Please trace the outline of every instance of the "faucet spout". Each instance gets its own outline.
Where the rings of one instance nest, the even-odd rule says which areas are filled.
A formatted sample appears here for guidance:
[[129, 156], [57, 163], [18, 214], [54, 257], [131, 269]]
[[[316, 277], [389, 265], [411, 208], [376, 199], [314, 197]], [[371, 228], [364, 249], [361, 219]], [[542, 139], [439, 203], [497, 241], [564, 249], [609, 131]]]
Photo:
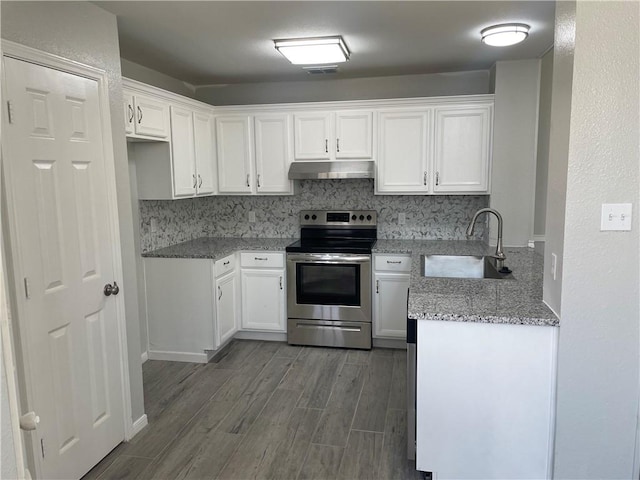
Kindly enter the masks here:
[[466, 230], [466, 235], [469, 236], [473, 235], [475, 225], [479, 216], [484, 213], [490, 213], [496, 216], [498, 223], [498, 230], [496, 251], [493, 257], [496, 258], [496, 265], [499, 270], [503, 268], [506, 257], [503, 248], [503, 220], [501, 214], [496, 210], [489, 208], [483, 208], [476, 212]]

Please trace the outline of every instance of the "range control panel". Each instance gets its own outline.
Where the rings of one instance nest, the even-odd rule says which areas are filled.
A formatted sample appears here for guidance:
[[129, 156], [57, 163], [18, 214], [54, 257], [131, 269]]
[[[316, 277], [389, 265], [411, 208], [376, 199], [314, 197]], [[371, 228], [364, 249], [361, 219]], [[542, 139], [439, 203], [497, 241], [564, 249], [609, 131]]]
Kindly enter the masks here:
[[317, 225], [322, 226], [377, 226], [377, 212], [374, 210], [356, 210], [352, 211], [340, 210], [309, 210], [300, 212], [300, 222], [301, 226]]

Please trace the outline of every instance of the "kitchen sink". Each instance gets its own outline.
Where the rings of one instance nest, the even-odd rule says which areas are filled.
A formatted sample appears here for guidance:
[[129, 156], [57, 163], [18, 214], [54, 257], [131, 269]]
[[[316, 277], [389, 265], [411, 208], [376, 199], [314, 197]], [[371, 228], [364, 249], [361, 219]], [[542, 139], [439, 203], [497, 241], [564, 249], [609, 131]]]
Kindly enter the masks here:
[[495, 258], [488, 256], [460, 255], [421, 255], [421, 274], [425, 277], [441, 277], [458, 278], [481, 279], [485, 278], [496, 279], [511, 278], [510, 271], [502, 273], [496, 268]]

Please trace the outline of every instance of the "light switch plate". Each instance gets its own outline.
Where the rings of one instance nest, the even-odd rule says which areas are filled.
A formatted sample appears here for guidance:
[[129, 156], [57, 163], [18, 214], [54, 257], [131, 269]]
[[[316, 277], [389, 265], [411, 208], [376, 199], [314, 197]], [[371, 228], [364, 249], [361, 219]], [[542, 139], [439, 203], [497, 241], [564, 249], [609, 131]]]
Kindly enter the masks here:
[[620, 204], [602, 204], [601, 231], [631, 231], [632, 209], [632, 203], [622, 203]]

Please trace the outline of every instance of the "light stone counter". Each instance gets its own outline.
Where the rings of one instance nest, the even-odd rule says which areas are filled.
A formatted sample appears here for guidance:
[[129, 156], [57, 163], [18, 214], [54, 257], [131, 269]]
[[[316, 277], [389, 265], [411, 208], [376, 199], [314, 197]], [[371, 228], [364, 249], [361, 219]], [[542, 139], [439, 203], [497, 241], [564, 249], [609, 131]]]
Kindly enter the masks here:
[[143, 254], [142, 257], [179, 258], [201, 258], [217, 260], [235, 252], [243, 250], [284, 251], [285, 247], [296, 240], [292, 238], [247, 238], [225, 237], [202, 237], [194, 240], [184, 242], [164, 248], [151, 251]]

